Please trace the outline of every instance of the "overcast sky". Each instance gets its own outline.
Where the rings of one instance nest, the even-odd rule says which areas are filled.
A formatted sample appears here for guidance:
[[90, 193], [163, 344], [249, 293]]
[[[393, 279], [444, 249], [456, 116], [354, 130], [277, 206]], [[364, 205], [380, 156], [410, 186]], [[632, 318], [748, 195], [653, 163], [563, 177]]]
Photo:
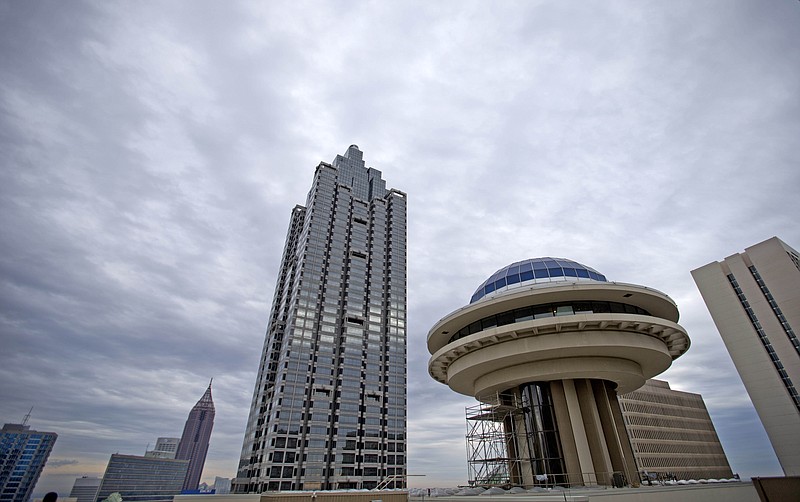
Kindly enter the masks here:
[[303, 203], [316, 165], [358, 144], [368, 165], [382, 170], [388, 185], [408, 193], [408, 274], [409, 470], [413, 486], [453, 486], [467, 482], [464, 406], [474, 403], [428, 377], [425, 337], [436, 320], [467, 303], [475, 288], [496, 270], [514, 261], [541, 256], [567, 257], [596, 269], [611, 279], [663, 290], [676, 301], [693, 347], [662, 376], [676, 389], [702, 393], [733, 469], [744, 477], [781, 474], [777, 460], [689, 273], [776, 234], [794, 248], [800, 246], [798, 219], [800, 111], [800, 5], [799, 1], [433, 2], [0, 1], [0, 422], [19, 422], [32, 406], [31, 427], [60, 434], [36, 493], [68, 493], [76, 476], [102, 474], [111, 453], [140, 454], [159, 436], [179, 436], [188, 413], [213, 376], [216, 419], [203, 480], [234, 476], [289, 216], [295, 204]]

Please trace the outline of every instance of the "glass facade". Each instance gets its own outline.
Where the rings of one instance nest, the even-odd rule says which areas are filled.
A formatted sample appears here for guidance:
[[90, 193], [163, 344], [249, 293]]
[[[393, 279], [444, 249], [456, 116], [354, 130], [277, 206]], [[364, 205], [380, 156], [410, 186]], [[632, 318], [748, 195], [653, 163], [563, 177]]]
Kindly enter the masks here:
[[57, 434], [50, 432], [41, 432], [32, 430], [27, 426], [19, 424], [5, 424], [0, 432], [0, 502], [28, 502], [49, 455], [57, 438]]
[[479, 286], [471, 298], [470, 303], [474, 303], [490, 293], [507, 290], [526, 284], [532, 284], [545, 282], [590, 280], [606, 282], [606, 277], [591, 268], [571, 260], [559, 258], [545, 257], [525, 260], [513, 263], [497, 271]]
[[380, 171], [365, 167], [359, 147], [351, 145], [344, 156], [337, 156], [332, 164], [319, 164], [305, 206], [296, 206], [292, 213], [264, 345], [234, 489], [234, 493], [257, 493], [269, 490], [308, 490], [372, 488], [388, 476], [405, 475], [406, 455], [406, 194], [386, 187]]
[[550, 484], [562, 480], [565, 469], [550, 387], [549, 382], [534, 382], [519, 386], [519, 391], [522, 399], [524, 418], [526, 445], [532, 472], [537, 483]]

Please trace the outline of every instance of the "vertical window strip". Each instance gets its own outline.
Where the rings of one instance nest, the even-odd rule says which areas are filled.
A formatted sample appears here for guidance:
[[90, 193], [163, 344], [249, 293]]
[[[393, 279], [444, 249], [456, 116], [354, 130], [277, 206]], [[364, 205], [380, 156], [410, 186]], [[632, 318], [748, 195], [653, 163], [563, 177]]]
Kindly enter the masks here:
[[800, 271], [800, 256], [792, 252], [787, 251], [787, 253], [794, 264], [799, 271]]
[[800, 413], [800, 396], [787, 373], [755, 314], [733, 274], [728, 274], [727, 277], [738, 298], [757, 334], [762, 344], [767, 352], [787, 391], [792, 399], [796, 408]]
[[777, 303], [764, 282], [756, 268], [751, 265], [749, 269], [755, 280], [780, 323], [790, 342], [794, 347], [796, 352], [800, 355], [800, 342]]

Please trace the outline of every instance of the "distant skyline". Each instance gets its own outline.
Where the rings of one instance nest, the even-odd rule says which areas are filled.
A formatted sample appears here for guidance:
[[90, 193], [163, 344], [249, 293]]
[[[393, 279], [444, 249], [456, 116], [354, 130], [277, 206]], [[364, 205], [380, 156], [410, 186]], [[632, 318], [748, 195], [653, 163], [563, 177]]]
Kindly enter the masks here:
[[464, 1], [383, 3], [206, 1], [111, 3], [93, 0], [69, 2], [0, 2], [0, 420], [17, 423], [34, 406], [29, 426], [60, 434], [35, 493], [68, 493], [76, 477], [101, 475], [112, 453], [141, 455], [156, 436], [178, 435], [197, 396], [197, 382], [213, 377], [216, 419], [202, 482], [235, 475], [290, 210], [305, 197], [314, 166], [356, 143], [385, 178], [408, 194], [408, 465], [412, 486], [454, 486], [467, 481], [464, 408], [474, 401], [454, 394], [428, 376], [425, 335], [438, 319], [468, 302], [470, 294], [497, 269], [515, 261], [544, 256], [568, 258], [592, 267], [612, 281], [646, 284], [672, 297], [693, 345], [661, 378], [674, 389], [702, 394], [734, 472], [746, 477], [781, 473], [766, 435], [690, 275], [691, 270], [773, 236], [800, 248], [797, 201], [800, 184], [796, 144], [800, 133], [800, 1], [726, 1], [501, 3]]

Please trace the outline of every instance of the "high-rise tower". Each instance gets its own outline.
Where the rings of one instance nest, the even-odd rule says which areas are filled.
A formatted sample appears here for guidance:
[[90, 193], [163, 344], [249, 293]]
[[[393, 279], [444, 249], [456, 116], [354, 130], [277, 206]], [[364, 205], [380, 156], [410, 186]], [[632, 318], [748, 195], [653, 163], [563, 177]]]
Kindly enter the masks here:
[[713, 262], [692, 271], [692, 275], [767, 433], [786, 476], [800, 476], [800, 345], [796, 329], [800, 329], [800, 254], [775, 236], [726, 258], [721, 262]]
[[25, 424], [27, 417], [23, 424], [5, 424], [0, 431], [0, 502], [27, 502], [31, 497], [32, 492], [37, 482], [57, 438], [57, 433], [32, 430]]
[[183, 490], [197, 490], [205, 462], [214, 421], [215, 411], [211, 393], [211, 382], [208, 387], [203, 395], [190, 412], [185, 425], [175, 457], [179, 460], [189, 460], [188, 470], [183, 486]]
[[386, 187], [380, 171], [366, 167], [357, 145], [351, 145], [344, 156], [337, 156], [332, 164], [319, 163], [305, 206], [296, 206], [292, 211], [250, 411], [234, 492], [241, 493], [275, 490], [370, 488], [389, 476], [405, 475], [406, 415], [406, 194]]

